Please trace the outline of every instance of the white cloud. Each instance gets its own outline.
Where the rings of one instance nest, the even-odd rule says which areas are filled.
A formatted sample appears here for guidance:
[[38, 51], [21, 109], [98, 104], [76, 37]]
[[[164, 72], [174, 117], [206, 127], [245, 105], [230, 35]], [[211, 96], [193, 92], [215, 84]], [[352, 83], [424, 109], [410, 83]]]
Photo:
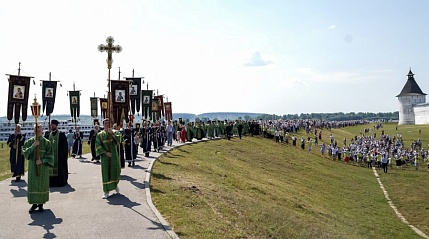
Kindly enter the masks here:
[[327, 28], [331, 30], [336, 29], [336, 25], [331, 25]]
[[253, 67], [264, 66], [274, 63], [270, 60], [266, 60], [262, 59], [262, 58], [259, 52], [257, 51], [255, 52], [254, 52], [252, 56], [244, 65], [244, 66]]

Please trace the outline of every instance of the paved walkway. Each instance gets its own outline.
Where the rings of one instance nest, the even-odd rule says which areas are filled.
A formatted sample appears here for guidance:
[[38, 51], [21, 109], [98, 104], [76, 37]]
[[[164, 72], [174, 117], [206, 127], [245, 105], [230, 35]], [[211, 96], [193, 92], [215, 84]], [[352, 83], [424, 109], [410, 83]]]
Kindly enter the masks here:
[[[170, 228], [151, 202], [149, 187], [150, 171], [154, 161], [164, 152], [156, 153], [151, 151], [150, 158], [143, 157], [140, 147], [136, 167], [127, 167], [122, 169], [121, 180], [119, 184], [120, 194], [115, 194], [107, 199], [102, 199], [101, 165], [92, 163], [90, 154], [82, 155], [85, 159], [82, 163], [77, 159], [69, 158], [69, 185], [58, 188], [51, 188], [50, 199], [45, 206], [45, 212], [29, 214], [28, 211], [31, 205], [27, 201], [27, 177], [23, 177], [21, 182], [16, 183], [12, 178], [0, 182], [0, 212], [1, 238], [65, 238], [69, 239], [96, 238], [145, 238], [158, 239], [173, 238], [178, 237]], [[165, 152], [173, 148], [165, 147]], [[174, 143], [173, 147], [181, 146]]]

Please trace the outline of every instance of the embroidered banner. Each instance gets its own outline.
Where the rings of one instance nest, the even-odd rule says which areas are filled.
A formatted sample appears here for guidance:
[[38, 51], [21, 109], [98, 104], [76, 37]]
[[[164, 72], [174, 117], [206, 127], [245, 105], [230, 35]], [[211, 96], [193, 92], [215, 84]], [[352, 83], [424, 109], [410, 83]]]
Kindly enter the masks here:
[[172, 106], [171, 102], [166, 102], [164, 103], [165, 113], [165, 119], [168, 121], [173, 119], [172, 114]]
[[98, 99], [97, 97], [90, 97], [90, 101], [91, 115], [92, 118], [97, 118], [98, 116], [98, 107], [97, 103]]
[[8, 78], [9, 84], [8, 98], [7, 115], [7, 119], [10, 121], [13, 117], [15, 124], [19, 124], [20, 114], [22, 112], [22, 121], [26, 121], [27, 117], [30, 82], [30, 79], [34, 77], [23, 76], [9, 75], [9, 80]]
[[108, 99], [106, 98], [100, 98], [100, 102], [101, 116], [103, 119], [107, 118], [108, 106]]
[[141, 91], [142, 95], [142, 115], [144, 119], [148, 120], [152, 115], [152, 99], [153, 91], [151, 90], [143, 90]]
[[143, 78], [126, 78], [126, 80], [130, 82], [131, 85], [130, 86], [129, 92], [131, 104], [131, 109], [132, 115], [134, 115], [136, 111], [138, 113], [140, 112], [140, 108], [141, 90], [141, 79]]
[[160, 115], [159, 111], [160, 112], [159, 104], [159, 100], [157, 97], [152, 99], [152, 105], [151, 103], [152, 107], [151, 106], [152, 114], [152, 118], [154, 122], [160, 119]]
[[128, 115], [130, 102], [129, 87], [129, 82], [127, 81], [121, 80], [111, 80], [112, 107], [112, 111], [113, 123], [117, 123], [119, 127], [120, 126], [121, 126], [123, 121], [129, 122], [128, 121]]
[[57, 85], [57, 81], [42, 81], [42, 96], [43, 108], [43, 112], [46, 112], [46, 115], [49, 116], [51, 115], [54, 109], [55, 102], [56, 96]]
[[158, 99], [159, 117], [165, 116], [164, 108], [163, 97], [162, 95], [158, 95], [158, 96], [153, 97]]
[[80, 115], [80, 91], [69, 91], [70, 109], [71, 115], [73, 122], [76, 122]]

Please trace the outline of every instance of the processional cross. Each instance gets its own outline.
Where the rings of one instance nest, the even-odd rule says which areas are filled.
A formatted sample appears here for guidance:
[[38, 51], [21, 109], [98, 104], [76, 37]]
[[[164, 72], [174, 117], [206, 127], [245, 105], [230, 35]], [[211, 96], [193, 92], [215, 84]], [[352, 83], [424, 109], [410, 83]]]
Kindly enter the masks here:
[[112, 53], [114, 52], [118, 53], [122, 51], [122, 47], [119, 45], [113, 46], [114, 40], [112, 36], [110, 36], [106, 38], [107, 45], [100, 44], [97, 49], [101, 52], [107, 51], [108, 55], [107, 59], [108, 71], [108, 80], [107, 78], [108, 84], [108, 113], [110, 118], [111, 118], [112, 112], [111, 104], [112, 100], [110, 85], [110, 72], [113, 61], [112, 57]]
[[[101, 52], [107, 51], [108, 55], [107, 60], [106, 59], [108, 66], [108, 76], [109, 86], [110, 84], [110, 71], [113, 61], [112, 57], [112, 53], [114, 52], [118, 53], [122, 51], [122, 47], [119, 45], [113, 46], [114, 40], [112, 36], [110, 36], [106, 38], [107, 45], [100, 44], [97, 49]], [[110, 86], [109, 87], [110, 89]]]

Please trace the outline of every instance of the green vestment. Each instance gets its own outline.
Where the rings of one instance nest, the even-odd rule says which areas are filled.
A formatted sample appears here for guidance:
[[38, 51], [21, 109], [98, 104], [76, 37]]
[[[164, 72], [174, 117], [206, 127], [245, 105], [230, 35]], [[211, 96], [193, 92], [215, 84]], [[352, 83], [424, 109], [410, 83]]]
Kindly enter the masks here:
[[207, 130], [207, 137], [212, 138], [214, 137], [214, 129], [215, 129], [214, 125], [210, 123], [209, 125], [208, 123]]
[[[57, 133], [54, 137], [52, 133], [49, 134], [49, 139], [51, 143], [53, 154], [56, 156], [58, 155], [58, 149], [59, 133]], [[58, 176], [58, 158], [54, 156], [54, 163], [52, 168], [50, 168], [50, 176]]]
[[40, 175], [37, 177], [36, 155], [36, 147], [33, 147], [33, 143], [36, 141], [35, 137], [29, 139], [24, 145], [23, 149], [24, 157], [29, 160], [28, 167], [28, 202], [31, 204], [43, 204], [49, 201], [49, 187], [50, 167], [54, 166], [54, 161], [52, 149], [50, 141], [42, 136], [38, 136], [39, 144], [38, 146], [39, 150], [39, 156], [42, 163], [40, 166]]
[[250, 131], [248, 122], [244, 122], [243, 125], [243, 134], [245, 135], [250, 134]]
[[[102, 131], [97, 134], [95, 146], [96, 150], [96, 155], [99, 155], [101, 160], [101, 166], [103, 187], [103, 191], [106, 193], [116, 189], [120, 179], [121, 168], [120, 164], [120, 160], [119, 156], [118, 147], [120, 143], [120, 139], [121, 135], [119, 131], [114, 131], [114, 134], [109, 136], [108, 132]], [[109, 151], [111, 154], [111, 158], [107, 157], [104, 153]]]

